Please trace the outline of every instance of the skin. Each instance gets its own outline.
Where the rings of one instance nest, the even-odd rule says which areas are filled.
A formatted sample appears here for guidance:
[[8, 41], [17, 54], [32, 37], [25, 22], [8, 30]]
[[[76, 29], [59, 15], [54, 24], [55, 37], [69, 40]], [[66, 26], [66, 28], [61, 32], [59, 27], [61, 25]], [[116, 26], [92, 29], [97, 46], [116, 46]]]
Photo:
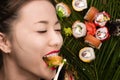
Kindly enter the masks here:
[[3, 35], [5, 34], [0, 33], [0, 49], [4, 51], [5, 52], [3, 55], [4, 66], [2, 70], [3, 78], [3, 80], [39, 80], [41, 79], [50, 80], [55, 76], [56, 72], [56, 70], [51, 70], [46, 64], [43, 59], [43, 57], [47, 54], [51, 52], [55, 52], [59, 53], [61, 47], [63, 42], [63, 40], [60, 32], [61, 28], [57, 18], [54, 6], [49, 2], [46, 0], [34, 0], [36, 1], [32, 1], [23, 6], [18, 12], [19, 16], [17, 20], [15, 20], [12, 24], [11, 33], [9, 36]]

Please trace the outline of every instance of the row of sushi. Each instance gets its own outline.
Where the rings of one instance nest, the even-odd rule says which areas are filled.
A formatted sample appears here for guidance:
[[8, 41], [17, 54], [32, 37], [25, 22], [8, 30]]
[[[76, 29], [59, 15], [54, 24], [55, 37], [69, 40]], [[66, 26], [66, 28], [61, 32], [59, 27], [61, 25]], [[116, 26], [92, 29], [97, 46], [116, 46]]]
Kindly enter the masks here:
[[[80, 20], [77, 20], [73, 23], [72, 28], [72, 33], [75, 38], [79, 38], [84, 37], [86, 43], [87, 43], [92, 47], [86, 47], [80, 50], [79, 55], [80, 59], [84, 62], [90, 62], [95, 59], [95, 55], [93, 47], [94, 48], [95, 48], [99, 49], [102, 44], [102, 41], [106, 40], [109, 36], [109, 33], [107, 27], [105, 27], [105, 23], [106, 24], [109, 19], [110, 21], [110, 17], [104, 10], [103, 12], [99, 12], [99, 10], [94, 7], [90, 7], [90, 8], [84, 17], [85, 21], [84, 23], [79, 21]], [[58, 3], [56, 6], [56, 8], [58, 16], [63, 17], [69, 17], [71, 13], [71, 10], [70, 9], [65, 3], [61, 2], [62, 3]], [[82, 10], [87, 8], [87, 4], [86, 0], [73, 0], [72, 3], [73, 9], [77, 11], [82, 11]]]
[[[103, 41], [107, 40], [107, 38], [108, 40], [111, 34], [112, 34], [119, 36], [120, 36], [120, 19], [118, 19], [115, 23], [114, 21], [110, 21], [110, 16], [107, 12], [103, 11], [101, 12], [96, 8], [92, 6], [88, 9], [88, 10], [84, 17], [85, 22], [81, 22], [80, 20], [77, 20], [73, 23], [72, 28], [72, 33], [75, 38], [79, 38], [84, 37], [85, 42], [89, 44], [90, 46], [91, 47], [86, 47], [80, 50], [79, 55], [80, 59], [85, 62], [90, 62], [95, 59], [94, 47], [95, 48], [100, 49], [101, 46]], [[69, 17], [71, 14], [72, 13], [69, 7], [65, 3], [61, 2], [56, 5], [56, 10], [59, 17]], [[82, 11], [87, 8], [87, 1], [85, 0], [72, 0], [72, 6], [75, 11]], [[112, 27], [108, 27], [112, 25], [114, 27], [110, 28]], [[117, 26], [119, 27], [116, 27]]]

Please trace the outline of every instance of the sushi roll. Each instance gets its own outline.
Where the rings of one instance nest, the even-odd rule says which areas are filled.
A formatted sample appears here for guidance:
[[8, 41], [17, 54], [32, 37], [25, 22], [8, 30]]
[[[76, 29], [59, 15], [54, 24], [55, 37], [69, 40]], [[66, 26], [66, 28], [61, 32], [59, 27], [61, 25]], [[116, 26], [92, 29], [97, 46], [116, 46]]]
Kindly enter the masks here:
[[72, 0], [72, 6], [75, 11], [81, 11], [87, 8], [87, 1], [85, 0]]
[[82, 49], [79, 51], [79, 58], [84, 62], [88, 62], [88, 63], [95, 59], [95, 53], [93, 48], [89, 47], [86, 47]]
[[111, 20], [110, 19], [109, 15], [104, 11], [103, 12], [97, 13], [96, 17], [95, 15], [95, 20], [94, 21], [97, 26], [104, 27], [106, 25], [107, 21]]
[[72, 24], [72, 29], [73, 35], [75, 38], [79, 38], [85, 36], [86, 34], [86, 28], [85, 24], [79, 21], [75, 21], [73, 25]]
[[44, 56], [43, 59], [50, 68], [56, 68], [57, 67], [62, 63], [63, 59], [61, 56], [55, 55], [53, 56]]
[[107, 22], [106, 26], [108, 29], [110, 35], [115, 36], [120, 36], [120, 19], [115, 19], [117, 20], [112, 20]]
[[107, 27], [100, 27], [102, 28], [98, 28], [95, 35], [96, 38], [102, 41], [106, 40], [109, 36], [109, 33]]
[[59, 17], [69, 17], [71, 13], [71, 11], [69, 7], [67, 7], [69, 6], [64, 3], [62, 1], [60, 4], [59, 2], [56, 6], [56, 10]]
[[90, 9], [89, 9], [84, 17], [85, 20], [89, 21], [93, 21], [95, 19], [95, 15], [100, 11], [98, 9], [94, 7], [90, 7]]
[[100, 48], [102, 44], [102, 42], [98, 39], [96, 38], [92, 35], [86, 34], [88, 35], [85, 37], [85, 42], [89, 44], [91, 47], [95, 48], [100, 49]]

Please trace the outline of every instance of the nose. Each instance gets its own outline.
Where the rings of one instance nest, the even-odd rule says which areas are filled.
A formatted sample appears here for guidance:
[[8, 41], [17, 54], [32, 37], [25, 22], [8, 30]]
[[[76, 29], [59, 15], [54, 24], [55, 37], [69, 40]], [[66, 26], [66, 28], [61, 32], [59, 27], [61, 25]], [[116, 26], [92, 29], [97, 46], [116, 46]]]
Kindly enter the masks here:
[[56, 32], [57, 31], [52, 31], [51, 33], [50, 31], [49, 40], [49, 44], [50, 46], [60, 48], [61, 47], [63, 43], [63, 39], [61, 34]]

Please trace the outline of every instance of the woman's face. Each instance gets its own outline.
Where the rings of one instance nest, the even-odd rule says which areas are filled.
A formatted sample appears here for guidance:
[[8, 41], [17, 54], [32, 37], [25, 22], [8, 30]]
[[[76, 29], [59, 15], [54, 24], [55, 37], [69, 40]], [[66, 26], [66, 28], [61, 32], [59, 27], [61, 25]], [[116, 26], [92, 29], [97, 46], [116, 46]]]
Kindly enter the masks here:
[[46, 64], [43, 59], [44, 56], [50, 53], [53, 54], [58, 54], [62, 45], [63, 41], [60, 31], [61, 29], [61, 27], [58, 21], [56, 14], [55, 9], [51, 3], [46, 0], [39, 0], [37, 1], [32, 1], [29, 3], [23, 6], [18, 13], [19, 13], [19, 17], [18, 20], [14, 21], [12, 25], [12, 41], [11, 39], [12, 49], [11, 56], [15, 63], [18, 68], [19, 70], [19, 68], [26, 71], [27, 72], [29, 72], [37, 76], [42, 77], [48, 79], [54, 78], [56, 71], [49, 68]]

